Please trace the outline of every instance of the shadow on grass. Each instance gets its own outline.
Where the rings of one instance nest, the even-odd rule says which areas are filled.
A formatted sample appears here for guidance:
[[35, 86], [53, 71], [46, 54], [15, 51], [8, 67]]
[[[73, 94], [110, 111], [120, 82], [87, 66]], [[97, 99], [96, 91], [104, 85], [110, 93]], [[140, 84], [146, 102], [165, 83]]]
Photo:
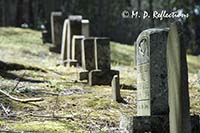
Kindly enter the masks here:
[[13, 70], [25, 70], [40, 71], [46, 73], [46, 71], [40, 68], [28, 66], [20, 65], [22, 64], [12, 63], [8, 63], [1, 61], [0, 62], [0, 70], [4, 71]]
[[40, 71], [46, 73], [46, 71], [42, 69], [36, 67], [26, 66], [20, 64], [12, 63], [6, 63], [2, 61], [0, 61], [0, 76], [4, 78], [9, 80], [13, 80], [20, 79], [20, 81], [24, 82], [39, 83], [43, 83], [48, 81], [37, 80], [24, 78], [25, 77], [21, 77], [15, 74], [9, 72], [7, 71], [18, 70], [25, 70]]

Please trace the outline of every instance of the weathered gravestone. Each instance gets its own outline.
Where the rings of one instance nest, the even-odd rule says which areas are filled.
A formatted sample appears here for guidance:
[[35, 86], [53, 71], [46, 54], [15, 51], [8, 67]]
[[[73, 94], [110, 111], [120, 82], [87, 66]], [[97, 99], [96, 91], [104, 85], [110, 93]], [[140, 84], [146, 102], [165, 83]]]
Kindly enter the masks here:
[[167, 54], [168, 72], [168, 76], [169, 96], [169, 105], [170, 111], [169, 115], [170, 123], [170, 133], [190, 133], [191, 131], [190, 118], [189, 108], [190, 110], [189, 102], [188, 81], [188, 74], [186, 56], [186, 51], [184, 47], [185, 42], [183, 36], [183, 32], [181, 24], [178, 22], [171, 24], [169, 34], [167, 48]]
[[61, 57], [65, 65], [67, 64], [68, 66], [75, 65], [76, 65], [77, 62], [76, 61], [72, 59], [72, 50], [74, 49], [72, 45], [72, 40], [74, 35], [80, 35], [89, 36], [89, 21], [87, 20], [82, 20], [82, 16], [76, 15], [70, 15], [69, 18], [65, 20], [63, 31], [62, 42], [62, 48]]
[[51, 15], [51, 27], [52, 43], [55, 45], [49, 49], [51, 50], [49, 51], [60, 53], [61, 51], [61, 47], [62, 33], [63, 21], [64, 21], [63, 17], [62, 12], [52, 12]]
[[82, 25], [81, 20], [82, 22], [82, 16], [76, 15], [72, 15], [74, 16], [69, 16], [68, 19], [65, 20], [63, 27], [62, 42], [61, 57], [64, 65], [71, 63], [73, 64], [75, 62], [71, 60], [72, 52], [71, 54], [72, 44], [72, 39], [73, 35], [81, 35], [82, 29]]
[[118, 76], [119, 75], [115, 75], [113, 78], [112, 83], [112, 98], [114, 101], [121, 102], [122, 100], [120, 93], [120, 80]]
[[[149, 29], [142, 32], [139, 36], [136, 43], [137, 72], [138, 73], [137, 78], [137, 116], [128, 118], [124, 125], [123, 119], [121, 125], [125, 127], [128, 131], [133, 132], [137, 132], [141, 133], [146, 132], [159, 132], [168, 133], [168, 116], [169, 112], [168, 101], [168, 93], [167, 70], [167, 61], [166, 55], [167, 43], [168, 29]], [[124, 116], [125, 120], [127, 118]]]
[[168, 92], [167, 71], [166, 51], [167, 45], [167, 37], [168, 33], [166, 29], [150, 29], [143, 31], [139, 36], [137, 40], [137, 73], [138, 73], [137, 78], [137, 115], [140, 116], [163, 115], [167, 115], [169, 113], [168, 102]]
[[111, 66], [110, 49], [110, 40], [108, 38], [102, 37], [97, 37], [95, 38], [94, 49], [95, 65], [95, 69], [89, 72], [89, 85], [111, 85], [111, 82], [114, 75], [118, 75], [119, 77], [119, 71], [113, 70], [111, 70]]
[[[175, 23], [171, 25], [168, 37], [167, 36], [167, 31], [159, 29], [152, 29], [144, 31], [141, 33], [137, 40], [137, 69], [138, 73], [137, 88], [137, 112], [138, 116], [133, 117], [129, 117], [123, 116], [121, 122], [120, 121], [121, 128], [126, 129], [130, 132], [138, 132], [140, 133], [147, 132], [178, 133], [190, 133], [191, 131], [195, 133], [199, 132], [199, 116], [189, 116], [189, 105], [188, 82], [188, 75], [185, 49], [184, 48], [184, 40], [182, 36], [182, 32], [179, 23]], [[190, 117], [192, 121], [192, 125], [190, 125]], [[167, 109], [169, 104], [169, 110]]]

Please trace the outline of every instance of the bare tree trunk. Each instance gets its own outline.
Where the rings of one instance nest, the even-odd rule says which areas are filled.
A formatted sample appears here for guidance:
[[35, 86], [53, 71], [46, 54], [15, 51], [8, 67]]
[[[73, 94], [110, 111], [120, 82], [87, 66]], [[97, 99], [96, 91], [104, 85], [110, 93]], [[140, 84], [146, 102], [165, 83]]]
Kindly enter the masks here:
[[[149, 0], [149, 10], [151, 14], [152, 17], [153, 14], [153, 0]], [[151, 28], [155, 27], [154, 20], [151, 16], [151, 20], [150, 24]]]

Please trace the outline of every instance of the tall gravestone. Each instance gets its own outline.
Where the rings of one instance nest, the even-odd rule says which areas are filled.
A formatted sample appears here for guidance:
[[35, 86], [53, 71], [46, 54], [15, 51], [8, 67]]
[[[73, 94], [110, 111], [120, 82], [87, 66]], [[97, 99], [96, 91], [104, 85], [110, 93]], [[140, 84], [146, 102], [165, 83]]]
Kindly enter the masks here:
[[167, 45], [167, 37], [168, 33], [166, 29], [149, 29], [144, 31], [139, 35], [139, 36], [137, 40], [137, 73], [138, 73], [137, 78], [137, 114], [138, 116], [142, 116], [161, 115], [168, 114], [169, 111], [168, 106], [168, 92], [167, 71], [166, 51]]
[[169, 100], [170, 114], [169, 112], [170, 120], [170, 133], [190, 133], [191, 131], [190, 118], [189, 108], [190, 110], [189, 102], [188, 81], [188, 74], [186, 57], [185, 42], [183, 36], [183, 32], [181, 24], [178, 22], [174, 22], [176, 23], [171, 24], [169, 34], [167, 48], [167, 54], [168, 72], [168, 76], [169, 96]]
[[156, 132], [169, 133], [169, 121], [168, 116], [169, 112], [168, 99], [168, 89], [167, 66], [167, 59], [166, 55], [167, 45], [168, 29], [159, 29], [155, 28], [153, 29], [149, 29], [144, 31], [138, 36], [136, 44], [137, 74], [137, 116], [129, 117], [123, 116], [120, 123], [121, 127], [126, 129], [130, 132], [137, 132], [142, 133], [147, 132], [158, 133]]
[[72, 41], [73, 35], [82, 35], [82, 16], [75, 15], [69, 16], [68, 20], [69, 19], [68, 29], [67, 32], [68, 32], [67, 37], [67, 61], [69, 67], [71, 64], [74, 65], [76, 64], [76, 62], [72, 60]]
[[52, 12], [51, 15], [51, 28], [52, 42], [54, 46], [50, 48], [50, 51], [59, 53], [61, 52], [61, 48], [62, 32], [63, 24], [64, 20], [63, 17], [62, 12]]
[[63, 61], [67, 60], [67, 44], [68, 40], [67, 42], [67, 36], [68, 30], [69, 20], [67, 19], [65, 19], [63, 26], [62, 39], [61, 54], [61, 59], [62, 59], [64, 64], [66, 63]]

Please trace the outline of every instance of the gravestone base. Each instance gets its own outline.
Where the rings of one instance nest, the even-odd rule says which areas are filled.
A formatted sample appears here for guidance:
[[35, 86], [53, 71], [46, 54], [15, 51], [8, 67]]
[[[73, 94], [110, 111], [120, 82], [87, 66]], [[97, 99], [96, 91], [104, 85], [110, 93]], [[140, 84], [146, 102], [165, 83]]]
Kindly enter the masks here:
[[80, 81], [84, 80], [88, 80], [88, 76], [89, 72], [86, 70], [79, 72], [79, 79]]
[[76, 67], [77, 63], [77, 60], [67, 60], [66, 63], [67, 67], [72, 67], [72, 66]]
[[114, 75], [118, 75], [119, 77], [119, 71], [115, 70], [93, 70], [89, 72], [89, 84], [90, 86], [97, 85], [110, 85], [111, 87], [112, 80]]
[[131, 133], [149, 133], [149, 132], [154, 133], [158, 133], [162, 131], [162, 133], [169, 133], [169, 117], [166, 115], [160, 115], [156, 116], [139, 116], [129, 117], [123, 116], [121, 119], [120, 123], [120, 127], [121, 129], [125, 129], [127, 130]]
[[[151, 116], [138, 116], [130, 117], [122, 116], [120, 123], [120, 129], [123, 129], [128, 131], [132, 133], [132, 132], [137, 133], [146, 133], [144, 132], [160, 133], [161, 130], [162, 132], [163, 133], [169, 133], [169, 116], [167, 115], [155, 115]], [[191, 122], [191, 133], [199, 133], [200, 131], [200, 117], [196, 115], [192, 116], [190, 116]]]
[[61, 47], [59, 46], [53, 46], [49, 48], [50, 52], [59, 53], [61, 52]]

